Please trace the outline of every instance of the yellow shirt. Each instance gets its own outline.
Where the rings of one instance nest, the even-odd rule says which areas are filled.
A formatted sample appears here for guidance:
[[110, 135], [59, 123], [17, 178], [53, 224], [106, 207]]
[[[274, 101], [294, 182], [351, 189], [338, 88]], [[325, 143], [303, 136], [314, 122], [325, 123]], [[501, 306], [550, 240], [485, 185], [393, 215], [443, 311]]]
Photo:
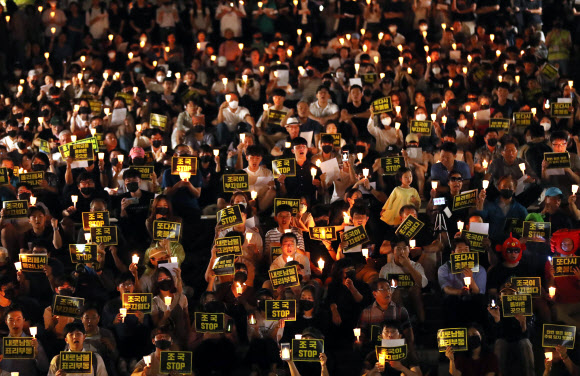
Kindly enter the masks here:
[[[381, 220], [392, 226], [398, 226], [401, 222], [399, 212], [402, 207], [410, 204], [415, 205], [420, 202], [420, 197], [417, 190], [414, 188], [403, 188], [398, 185], [392, 192], [382, 209], [381, 216]], [[414, 203], [411, 199], [412, 197], [416, 197], [416, 201]]]

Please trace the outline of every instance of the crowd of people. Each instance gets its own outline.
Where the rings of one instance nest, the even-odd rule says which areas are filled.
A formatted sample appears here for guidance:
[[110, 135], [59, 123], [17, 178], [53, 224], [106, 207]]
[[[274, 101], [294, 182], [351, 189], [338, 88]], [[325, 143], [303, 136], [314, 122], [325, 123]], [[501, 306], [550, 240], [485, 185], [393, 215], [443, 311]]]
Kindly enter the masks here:
[[[580, 182], [580, 105], [574, 83], [578, 49], [577, 2], [470, 0], [403, 1], [237, 0], [40, 1], [23, 3], [8, 0], [0, 5], [0, 233], [0, 334], [4, 337], [0, 375], [77, 375], [65, 370], [67, 352], [91, 352], [91, 375], [160, 375], [163, 351], [192, 351], [192, 375], [437, 375], [580, 375], [580, 353], [568, 342], [545, 344], [545, 324], [578, 327], [580, 315], [580, 268], [575, 257], [580, 244], [580, 213], [576, 196]], [[298, 339], [324, 340], [311, 361], [295, 361], [284, 352]], [[17, 359], [4, 349], [10, 337], [31, 337], [29, 359]], [[438, 341], [437, 331], [448, 328], [464, 328], [466, 348]], [[293, 302], [295, 314], [276, 321], [266, 307], [269, 300]], [[526, 295], [535, 286], [528, 309], [509, 315], [506, 296]], [[127, 310], [125, 294], [150, 294], [149, 309]], [[392, 360], [376, 349], [391, 343], [406, 344], [404, 359]], [[215, 313], [224, 318], [217, 331], [204, 331], [200, 321]], [[221, 239], [239, 239], [234, 257], [224, 256]], [[74, 314], [62, 314], [62, 301], [75, 305]], [[279, 280], [271, 276], [293, 271], [298, 274]], [[476, 257], [473, 267], [455, 261]], [[26, 257], [39, 261], [35, 271]], [[116, 240], [103, 243], [105, 233]]]

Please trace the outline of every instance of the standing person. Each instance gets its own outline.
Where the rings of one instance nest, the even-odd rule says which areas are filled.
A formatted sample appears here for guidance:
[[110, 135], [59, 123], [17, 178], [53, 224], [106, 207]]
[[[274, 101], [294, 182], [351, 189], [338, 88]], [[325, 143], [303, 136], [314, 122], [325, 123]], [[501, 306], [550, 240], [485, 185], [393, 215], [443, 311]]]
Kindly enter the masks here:
[[[290, 198], [299, 198], [303, 196], [307, 198], [311, 203], [317, 200], [317, 194], [322, 196], [323, 192], [322, 171], [311, 162], [307, 157], [308, 148], [306, 138], [298, 137], [292, 140], [292, 151], [295, 157], [296, 165], [296, 175], [293, 177], [286, 177], [278, 180], [280, 187], [280, 193]], [[312, 170], [316, 170], [313, 177]]]
[[400, 181], [401, 185], [395, 188], [384, 205], [381, 211], [381, 220], [391, 226], [398, 226], [401, 222], [399, 211], [403, 206], [411, 204], [417, 208], [420, 207], [421, 201], [419, 194], [416, 189], [411, 187], [411, 184], [413, 180], [413, 176], [411, 171], [409, 168], [403, 167], [398, 170], [396, 176], [396, 180]]
[[86, 15], [86, 24], [89, 28], [89, 32], [95, 40], [100, 40], [104, 38], [105, 34], [109, 27], [109, 20], [108, 15], [109, 15], [104, 3], [102, 3], [98, 0], [92, 0], [91, 7], [87, 10]]

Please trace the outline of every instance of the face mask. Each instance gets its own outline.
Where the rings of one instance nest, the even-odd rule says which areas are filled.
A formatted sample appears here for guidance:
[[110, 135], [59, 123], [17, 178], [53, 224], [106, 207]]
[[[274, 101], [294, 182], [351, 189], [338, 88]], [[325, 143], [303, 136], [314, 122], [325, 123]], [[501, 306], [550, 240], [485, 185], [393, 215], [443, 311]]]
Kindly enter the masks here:
[[116, 55], [116, 53], [114, 52], [109, 52], [108, 55], [109, 59], [114, 59]]
[[346, 273], [346, 278], [348, 278], [352, 280], [353, 281], [355, 280], [356, 276], [356, 272], [355, 270], [351, 270]]
[[299, 209], [300, 213], [305, 213], [307, 210], [307, 206], [303, 204], [299, 204]]
[[392, 121], [393, 120], [389, 117], [386, 117], [381, 119], [381, 123], [385, 126], [390, 126], [390, 125]]
[[25, 150], [27, 147], [26, 143], [21, 141], [20, 141], [16, 143], [18, 144], [17, 145], [18, 149], [23, 150]]
[[465, 128], [467, 124], [467, 120], [463, 119], [464, 120], [458, 120], [458, 123], [459, 127], [464, 128]]
[[168, 215], [169, 211], [169, 208], [167, 207], [158, 207], [155, 209], [155, 213], [161, 215]]
[[231, 101], [229, 102], [229, 106], [232, 110], [236, 110], [238, 107], [238, 101]]
[[95, 187], [84, 187], [80, 189], [81, 193], [86, 196], [89, 196], [93, 194], [95, 190]]
[[171, 341], [167, 340], [159, 340], [155, 341], [155, 343], [156, 348], [158, 348], [162, 350], [168, 350], [171, 346]]
[[45, 109], [41, 111], [40, 115], [44, 117], [48, 117], [50, 115], [50, 111], [47, 109]]
[[544, 131], [548, 131], [551, 127], [551, 123], [547, 122], [539, 124], [544, 128]]
[[67, 296], [72, 296], [74, 293], [75, 292], [71, 289], [60, 289], [58, 294], [60, 295]]
[[422, 121], [426, 120], [426, 115], [424, 114], [417, 114], [416, 116], [416, 120]]
[[235, 273], [234, 277], [234, 281], [241, 284], [246, 282], [247, 280], [247, 273], [243, 271], [239, 271]]
[[427, 31], [428, 27], [427, 25], [420, 25], [419, 29], [421, 30], [419, 31]]
[[80, 106], [78, 113], [81, 115], [90, 114], [91, 112], [91, 111], [90, 107], [86, 106], [82, 106], [81, 108]]
[[391, 26], [388, 28], [390, 33], [393, 34], [397, 31], [397, 27], [393, 26]]
[[514, 191], [510, 189], [503, 189], [499, 192], [501, 196], [501, 197], [505, 199], [509, 199], [513, 197]]
[[22, 200], [29, 201], [29, 200], [31, 196], [31, 194], [29, 193], [22, 193], [18, 195], [19, 200]]
[[323, 145], [322, 147], [323, 153], [328, 154], [333, 150], [333, 146], [331, 145]]
[[207, 312], [215, 313], [219, 313], [224, 311], [224, 306], [222, 302], [218, 301], [209, 301], [211, 302], [207, 302], [204, 306], [204, 311]]
[[213, 157], [205, 155], [207, 156], [202, 156], [200, 157], [200, 161], [203, 163], [210, 163], [212, 159], [212, 158]]
[[112, 158], [111, 161], [111, 165], [113, 166], [117, 166], [119, 162], [118, 158]]
[[487, 142], [488, 146], [493, 147], [495, 147], [497, 145], [497, 141], [499, 141], [495, 138], [491, 138], [487, 140]]
[[258, 309], [261, 311], [265, 311], [265, 307], [266, 305], [265, 300], [259, 300], [257, 301], [258, 305]]
[[162, 144], [162, 141], [160, 140], [154, 140], [153, 142], [152, 140], [152, 144], [155, 148], [159, 148]]
[[170, 279], [166, 279], [159, 282], [158, 281], [158, 286], [160, 290], [165, 291], [169, 291], [174, 285], [173, 281], [169, 280]]
[[132, 193], [136, 192], [139, 188], [139, 183], [137, 182], [128, 182], [130, 183], [126, 184], [127, 190]]
[[32, 170], [35, 171], [45, 171], [45, 165], [43, 164], [33, 164], [32, 166]]
[[345, 73], [341, 71], [342, 72], [336, 72], [336, 74], [337, 78], [342, 79], [345, 77]]
[[6, 299], [10, 300], [14, 299], [15, 295], [15, 290], [11, 288], [4, 290], [4, 295]]
[[313, 309], [314, 307], [314, 302], [309, 300], [299, 300], [299, 306], [300, 310], [304, 311], [308, 311]]
[[15, 130], [11, 130], [7, 132], [8, 136], [12, 138], [16, 137], [17, 133], [17, 131]]
[[193, 127], [193, 131], [196, 133], [200, 133], [204, 132], [205, 127], [203, 126], [205, 125], [196, 125], [194, 126]]
[[138, 66], [134, 68], [134, 72], [138, 74], [140, 74], [142, 71], [142, 67]]
[[134, 165], [144, 165], [145, 163], [145, 158], [139, 157], [135, 157], [137, 158], [133, 158], [132, 163]]
[[471, 350], [475, 349], [481, 346], [481, 339], [479, 336], [475, 335], [468, 337], [468, 348]]
[[441, 70], [441, 68], [437, 67], [433, 67], [432, 69], [432, 73], [436, 75], [440, 74]]
[[163, 82], [165, 77], [161, 75], [160, 76], [156, 76], [156, 80], [160, 83], [162, 83]]

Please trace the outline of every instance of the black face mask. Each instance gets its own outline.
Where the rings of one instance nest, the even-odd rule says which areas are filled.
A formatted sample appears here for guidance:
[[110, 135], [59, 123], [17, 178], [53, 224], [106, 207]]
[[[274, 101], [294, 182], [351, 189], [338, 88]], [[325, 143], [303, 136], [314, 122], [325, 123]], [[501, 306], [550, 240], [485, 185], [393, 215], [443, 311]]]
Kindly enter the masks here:
[[204, 307], [205, 312], [216, 313], [224, 312], [224, 304], [220, 301], [210, 301], [205, 304]]
[[155, 342], [155, 347], [160, 349], [163, 350], [168, 350], [171, 346], [171, 341], [167, 340], [158, 340], [156, 341]]
[[8, 136], [12, 138], [16, 137], [17, 133], [17, 131], [15, 130], [11, 130], [7, 132]]
[[95, 127], [96, 133], [101, 134], [103, 133], [103, 126], [101, 125], [99, 125]]
[[495, 147], [497, 144], [498, 140], [495, 138], [491, 138], [487, 140], [487, 142], [488, 146], [493, 147]]
[[257, 301], [258, 307], [258, 309], [261, 311], [265, 311], [265, 308], [266, 304], [265, 300], [259, 300]]
[[111, 165], [113, 166], [117, 166], [119, 162], [118, 158], [112, 158], [111, 161]]
[[83, 115], [87, 115], [91, 113], [91, 111], [90, 107], [86, 106], [84, 106], [79, 108], [78, 114]]
[[164, 216], [169, 214], [169, 208], [167, 207], [158, 207], [155, 209], [155, 213], [160, 215], [164, 215]]
[[365, 96], [371, 96], [372, 93], [371, 90], [366, 89], [366, 91], [365, 89], [363, 93], [364, 95]]
[[300, 310], [304, 311], [308, 311], [314, 308], [314, 302], [309, 300], [299, 300], [299, 306]]
[[212, 156], [209, 156], [205, 155], [200, 157], [200, 161], [203, 163], [210, 163], [212, 160]]
[[234, 281], [241, 284], [246, 282], [247, 280], [247, 273], [243, 271], [239, 271], [235, 273], [234, 277]]
[[46, 168], [44, 164], [33, 164], [32, 166], [32, 170], [35, 171], [45, 171]]
[[202, 133], [204, 131], [205, 127], [202, 125], [197, 125], [193, 126], [193, 131], [196, 133]]
[[329, 154], [333, 149], [333, 146], [331, 145], [324, 145], [323, 144], [322, 149], [325, 154]]
[[22, 113], [18, 113], [13, 116], [17, 119], [19, 119], [23, 118], [23, 114]]
[[9, 288], [4, 291], [4, 295], [6, 299], [10, 300], [14, 299], [15, 295], [15, 290], [13, 288]]
[[155, 148], [159, 148], [162, 144], [162, 141], [160, 140], [154, 140], [153, 142], [152, 140], [152, 144]]
[[479, 336], [475, 335], [468, 337], [468, 348], [471, 350], [473, 350], [481, 346], [481, 339]]
[[48, 117], [50, 114], [50, 110], [46, 109], [45, 109], [40, 112], [40, 116], [44, 117]]
[[139, 188], [139, 183], [137, 182], [130, 182], [126, 184], [127, 190], [132, 193], [136, 192]]
[[69, 296], [73, 296], [74, 292], [72, 289], [60, 289], [58, 295]]
[[171, 289], [174, 285], [173, 281], [169, 280], [170, 279], [166, 279], [159, 282], [158, 281], [158, 286], [160, 290], [165, 291], [170, 291]]
[[351, 270], [346, 273], [346, 277], [344, 278], [348, 278], [352, 280], [353, 281], [355, 280], [356, 276], [356, 272], [355, 270]]
[[16, 143], [18, 144], [17, 145], [18, 149], [23, 150], [27, 149], [27, 146], [25, 142], [20, 141]]
[[365, 146], [359, 145], [357, 145], [356, 148], [356, 152], [359, 153], [365, 153], [366, 151], [366, 150]]
[[134, 165], [138, 165], [138, 166], [146, 164], [145, 163], [145, 158], [139, 157], [135, 157], [137, 158], [133, 158], [132, 163]]
[[30, 193], [22, 193], [18, 195], [19, 200], [24, 200], [28, 201], [30, 199], [31, 195]]
[[499, 192], [501, 196], [501, 197], [505, 199], [509, 199], [513, 197], [514, 191], [510, 189], [503, 189]]
[[84, 187], [80, 189], [80, 191], [83, 195], [88, 196], [92, 195], [94, 193], [95, 189], [95, 187]]

